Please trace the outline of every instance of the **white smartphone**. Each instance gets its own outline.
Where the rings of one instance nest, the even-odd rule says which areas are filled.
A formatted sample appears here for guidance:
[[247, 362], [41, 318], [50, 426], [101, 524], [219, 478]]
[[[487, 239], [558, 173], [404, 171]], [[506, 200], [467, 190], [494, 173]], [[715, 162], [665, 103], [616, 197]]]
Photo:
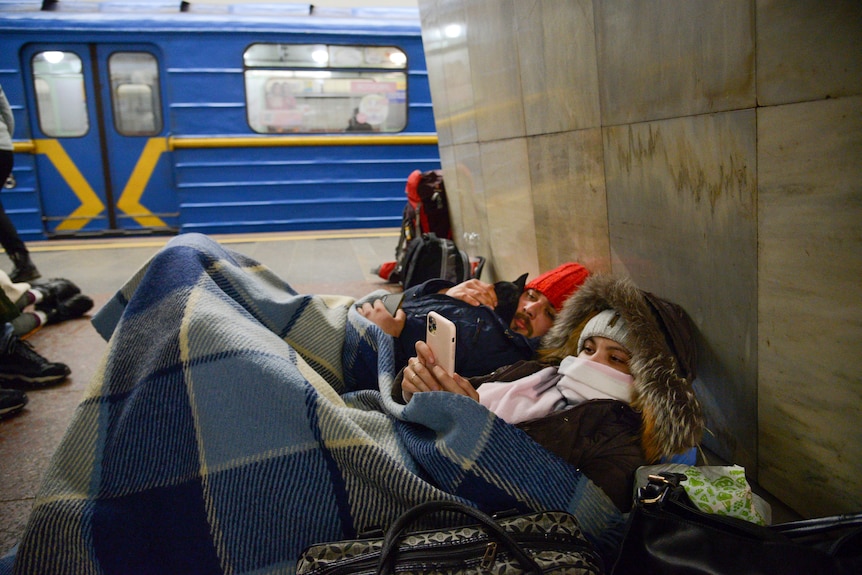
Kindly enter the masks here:
[[450, 374], [454, 373], [455, 367], [456, 335], [456, 328], [454, 323], [437, 313], [432, 311], [428, 314], [426, 322], [426, 342], [431, 349], [436, 359], [438, 365], [442, 367]]

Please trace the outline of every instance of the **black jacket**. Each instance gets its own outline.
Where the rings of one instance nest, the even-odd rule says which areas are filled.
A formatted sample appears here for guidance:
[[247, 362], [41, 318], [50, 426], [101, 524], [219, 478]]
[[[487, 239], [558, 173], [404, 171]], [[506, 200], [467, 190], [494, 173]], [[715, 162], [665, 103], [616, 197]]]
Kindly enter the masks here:
[[395, 339], [395, 355], [396, 369], [404, 369], [409, 358], [415, 356], [415, 343], [420, 340], [425, 341], [426, 319], [429, 311], [435, 311], [455, 323], [457, 332], [455, 371], [465, 377], [487, 374], [502, 366], [531, 358], [538, 346], [539, 338], [528, 338], [509, 329], [509, 325], [488, 306], [475, 306], [437, 292], [455, 285], [447, 280], [430, 280], [405, 291], [402, 307], [407, 317], [404, 328], [399, 337]]
[[[621, 511], [626, 512], [631, 509], [634, 477], [637, 468], [648, 463], [641, 447], [640, 436], [641, 418], [631, 407], [622, 402], [609, 399], [597, 399], [578, 404], [568, 409], [534, 420], [520, 423], [516, 425], [540, 445], [580, 470], [606, 493]], [[486, 376], [469, 379], [474, 388], [489, 381], [516, 381], [548, 366], [535, 361], [526, 361], [502, 368]]]

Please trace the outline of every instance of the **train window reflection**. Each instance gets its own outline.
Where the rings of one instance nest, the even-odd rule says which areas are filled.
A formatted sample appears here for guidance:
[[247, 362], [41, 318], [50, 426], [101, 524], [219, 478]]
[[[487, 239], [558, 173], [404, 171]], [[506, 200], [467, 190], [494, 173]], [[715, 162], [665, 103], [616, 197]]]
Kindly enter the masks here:
[[116, 130], [123, 135], [132, 136], [148, 136], [158, 134], [162, 129], [162, 120], [160, 98], [158, 65], [154, 55], [144, 52], [118, 52], [111, 55], [108, 61], [113, 111]]
[[48, 137], [79, 137], [85, 135], [89, 128], [89, 122], [81, 59], [74, 52], [46, 51], [35, 54], [32, 60], [32, 66], [37, 103], [38, 120], [42, 132]]
[[403, 51], [395, 47], [297, 44], [253, 44], [244, 53], [248, 121], [252, 129], [261, 133], [326, 133], [360, 131], [389, 133], [403, 131], [407, 120], [407, 58]]
[[397, 47], [385, 46], [333, 45], [317, 44], [253, 44], [244, 52], [244, 64], [250, 68], [270, 67], [279, 68], [355, 68], [406, 69], [406, 54]]

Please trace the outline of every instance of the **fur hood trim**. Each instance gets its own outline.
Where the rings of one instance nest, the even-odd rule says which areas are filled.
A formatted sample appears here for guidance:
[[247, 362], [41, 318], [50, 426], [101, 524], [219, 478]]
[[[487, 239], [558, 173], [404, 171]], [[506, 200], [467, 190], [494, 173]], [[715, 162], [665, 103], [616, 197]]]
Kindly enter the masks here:
[[542, 340], [541, 350], [560, 350], [554, 356], [576, 355], [579, 336], [584, 323], [596, 313], [609, 308], [616, 310], [629, 326], [628, 342], [632, 348], [630, 370], [634, 378], [634, 391], [631, 406], [640, 413], [642, 418], [641, 441], [647, 460], [653, 462], [661, 457], [681, 453], [698, 444], [702, 437], [704, 422], [700, 404], [694, 393], [691, 382], [683, 377], [678, 361], [671, 350], [656, 316], [652, 311], [642, 291], [629, 279], [594, 273], [566, 302], [550, 330]]

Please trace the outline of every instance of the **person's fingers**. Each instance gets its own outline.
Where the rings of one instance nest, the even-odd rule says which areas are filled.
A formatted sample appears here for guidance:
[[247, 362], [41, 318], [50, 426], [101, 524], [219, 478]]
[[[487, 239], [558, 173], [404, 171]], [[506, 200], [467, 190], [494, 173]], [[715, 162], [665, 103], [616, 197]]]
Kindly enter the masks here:
[[487, 305], [494, 308], [497, 304], [496, 293], [493, 284], [489, 284], [476, 279], [470, 279], [446, 290], [445, 293], [451, 297], [461, 300], [471, 305]]
[[472, 287], [471, 291], [471, 295], [475, 302], [480, 305], [486, 305], [490, 307], [496, 307], [497, 302], [496, 293], [493, 287], [483, 283], [481, 283]]
[[479, 397], [478, 394], [469, 381], [457, 374], [449, 374], [441, 366], [435, 366], [427, 369], [433, 373], [435, 379], [443, 390], [470, 397], [477, 401]]
[[461, 376], [457, 374], [453, 374], [453, 378], [454, 382], [458, 385], [464, 394], [472, 398], [478, 402], [479, 400], [479, 394], [469, 381]]
[[411, 382], [418, 392], [427, 391], [431, 391], [423, 379], [419, 375], [414, 372], [411, 376]]
[[409, 391], [412, 393], [422, 391], [417, 384], [418, 379], [415, 373], [409, 365], [403, 370], [402, 390]]
[[449, 374], [442, 367], [425, 365], [417, 356], [410, 359], [402, 374], [402, 395], [408, 402], [414, 393], [429, 391], [447, 391], [470, 397], [476, 401], [480, 400], [478, 394], [469, 381], [457, 374]]
[[405, 371], [405, 377], [408, 377], [411, 384], [418, 391], [438, 391], [443, 388], [438, 381], [434, 373], [417, 358], [411, 358]]
[[415, 345], [415, 349], [417, 353], [417, 357], [419, 361], [423, 364], [428, 365], [432, 365], [435, 363], [435, 359], [433, 353], [427, 343], [421, 340], [418, 340]]
[[405, 401], [409, 402], [414, 394], [419, 391], [414, 384], [412, 380], [414, 374], [409, 365], [402, 371], [402, 381], [401, 385], [402, 393], [402, 397]]

